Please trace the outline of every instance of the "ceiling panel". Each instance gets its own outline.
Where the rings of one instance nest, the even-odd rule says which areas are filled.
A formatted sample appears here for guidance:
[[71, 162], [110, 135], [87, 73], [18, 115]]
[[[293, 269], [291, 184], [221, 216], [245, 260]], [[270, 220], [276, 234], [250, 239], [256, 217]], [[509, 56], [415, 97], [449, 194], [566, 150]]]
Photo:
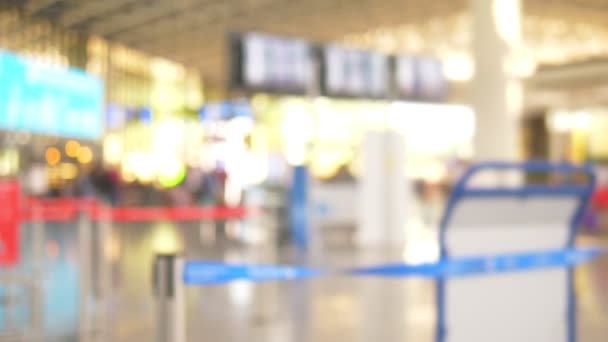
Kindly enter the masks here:
[[[86, 31], [139, 49], [146, 52], [176, 60], [201, 69], [208, 78], [219, 80], [227, 77], [224, 66], [227, 57], [225, 53], [227, 32], [234, 31], [256, 30], [303, 37], [315, 41], [340, 40], [345, 35], [410, 23], [416, 25], [426, 23], [431, 19], [446, 18], [466, 11], [469, 0], [432, 1], [428, 0], [22, 0], [21, 3], [27, 13], [50, 19], [65, 27]], [[524, 14], [532, 16], [558, 18], [567, 22], [580, 22], [591, 23], [608, 30], [608, 0], [524, 0]]]
[[51, 6], [52, 4], [57, 2], [57, 0], [35, 0], [33, 1], [28, 1], [25, 6], [25, 7], [29, 13], [36, 13], [47, 8]]
[[[191, 11], [177, 20], [172, 18], [149, 26], [148, 30], [142, 29], [136, 33], [132, 31], [116, 37], [116, 40], [123, 42], [129, 45], [143, 49], [160, 45], [171, 45], [177, 40], [196, 36], [203, 33], [209, 32], [205, 38], [210, 38], [210, 34], [216, 34], [218, 24], [225, 24], [225, 17], [231, 13], [233, 7], [224, 2], [220, 1], [195, 11]], [[194, 43], [201, 40], [195, 39]]]
[[123, 11], [128, 11], [132, 7], [145, 0], [104, 0], [104, 1], [88, 0], [84, 1], [75, 2], [70, 6], [68, 7], [59, 19], [60, 24], [69, 28], [82, 26], [86, 27], [87, 25], [98, 20], [111, 20], [111, 17]]

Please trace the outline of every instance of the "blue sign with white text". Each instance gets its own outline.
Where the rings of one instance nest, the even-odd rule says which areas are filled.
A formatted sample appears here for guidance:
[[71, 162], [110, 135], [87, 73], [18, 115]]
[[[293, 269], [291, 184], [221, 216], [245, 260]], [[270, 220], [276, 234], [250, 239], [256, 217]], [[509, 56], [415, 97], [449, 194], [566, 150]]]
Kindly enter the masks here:
[[103, 124], [102, 108], [103, 104], [103, 84], [101, 80], [79, 69], [55, 67], [34, 62], [5, 51], [0, 51], [0, 128], [3, 129], [87, 139], [95, 139], [101, 137]]

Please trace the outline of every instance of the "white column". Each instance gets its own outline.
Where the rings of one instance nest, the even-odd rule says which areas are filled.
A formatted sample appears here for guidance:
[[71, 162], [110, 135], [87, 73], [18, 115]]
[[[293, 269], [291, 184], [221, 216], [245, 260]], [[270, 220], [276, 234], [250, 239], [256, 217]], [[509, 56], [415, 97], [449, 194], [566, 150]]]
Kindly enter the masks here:
[[356, 238], [357, 244], [362, 247], [373, 246], [402, 247], [405, 241], [406, 225], [406, 213], [408, 208], [407, 185], [404, 173], [403, 157], [405, 153], [403, 137], [398, 133], [390, 131], [380, 132], [371, 131], [366, 134], [362, 147], [362, 165], [357, 188], [357, 214], [358, 224]]
[[475, 76], [472, 83], [472, 103], [477, 115], [477, 124], [474, 145], [476, 160], [516, 160], [520, 158], [519, 119], [522, 102], [522, 89], [516, 68], [520, 67], [517, 52], [519, 51], [521, 34], [521, 8], [519, 0], [471, 0], [471, 10], [473, 37], [472, 52], [475, 63]]

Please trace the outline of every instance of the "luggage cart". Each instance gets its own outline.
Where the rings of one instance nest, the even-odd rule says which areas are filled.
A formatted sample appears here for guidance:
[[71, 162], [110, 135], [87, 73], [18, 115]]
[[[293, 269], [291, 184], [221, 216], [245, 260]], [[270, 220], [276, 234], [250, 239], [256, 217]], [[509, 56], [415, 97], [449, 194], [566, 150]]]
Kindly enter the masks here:
[[[512, 163], [494, 162], [480, 164], [472, 167], [457, 184], [450, 198], [440, 228], [440, 254], [442, 260], [491, 255], [526, 253], [537, 253], [573, 248], [576, 231], [594, 187], [595, 179], [591, 166], [578, 166], [540, 162]], [[576, 340], [576, 306], [573, 285], [573, 267], [545, 268], [519, 272], [495, 273], [472, 277], [446, 277], [438, 279], [436, 296], [438, 309], [437, 341], [444, 342], [510, 341], [551, 342], [572, 342]], [[476, 180], [488, 179], [488, 175], [495, 173], [517, 172], [515, 179], [523, 179], [523, 174], [530, 173], [581, 175], [584, 179], [581, 183], [573, 184], [490, 186], [476, 185]], [[546, 258], [553, 257], [548, 253]]]

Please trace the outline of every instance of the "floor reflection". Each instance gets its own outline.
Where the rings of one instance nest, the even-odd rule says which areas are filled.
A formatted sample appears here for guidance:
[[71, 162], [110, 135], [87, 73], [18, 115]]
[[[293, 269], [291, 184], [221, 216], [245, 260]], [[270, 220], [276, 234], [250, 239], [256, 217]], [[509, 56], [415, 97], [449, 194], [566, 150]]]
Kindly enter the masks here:
[[[206, 287], [191, 287], [187, 289], [187, 341], [247, 342], [254, 341], [338, 342], [343, 341], [434, 341], [436, 321], [435, 286], [433, 280], [357, 278], [337, 276], [329, 278], [290, 282], [254, 284], [242, 282]], [[104, 341], [153, 341], [155, 337], [155, 303], [152, 291], [152, 261], [155, 253], [179, 250], [189, 259], [208, 259], [254, 263], [300, 263], [341, 267], [407, 260], [413, 263], [437, 259], [436, 233], [420, 225], [411, 230], [413, 242], [402, 249], [357, 250], [348, 246], [327, 248], [312, 256], [270, 244], [253, 246], [224, 241], [220, 235], [210, 240], [209, 224], [191, 223], [145, 223], [145, 224], [114, 225], [110, 253], [114, 263], [112, 271], [112, 291], [110, 301], [111, 330]], [[48, 227], [46, 248], [48, 273], [47, 284], [47, 333], [64, 341], [75, 340], [78, 323], [78, 289], [77, 248], [74, 227]], [[600, 342], [608, 339], [608, 255], [576, 269], [575, 286], [578, 297], [579, 342]], [[603, 241], [595, 238], [580, 238], [582, 246]], [[72, 330], [72, 334], [60, 335], [50, 333], [62, 329]], [[31, 266], [26, 256], [22, 271], [26, 273]], [[26, 330], [29, 317], [25, 314], [21, 319]], [[6, 324], [6, 317], [0, 310], [0, 321]], [[29, 238], [26, 232], [23, 243], [27, 244]]]
[[[187, 288], [188, 340], [241, 341], [434, 341], [436, 316], [434, 281], [421, 279], [388, 279], [334, 277], [307, 281], [255, 284], [239, 282], [219, 286]], [[150, 287], [150, 262], [152, 255], [150, 248], [131, 246], [122, 254], [120, 264], [123, 281], [120, 286], [120, 306], [115, 341], [131, 341], [136, 338], [152, 339], [154, 335], [154, 305]], [[596, 342], [608, 340], [608, 332], [605, 328], [608, 318], [606, 289], [608, 289], [608, 257], [602, 257], [591, 264], [579, 267], [576, 273], [576, 290], [579, 296], [579, 342]], [[234, 262], [307, 262], [318, 263], [320, 259], [298, 256], [293, 250], [271, 246], [254, 247], [229, 245], [209, 247], [201, 243], [199, 230], [195, 227], [179, 226], [177, 230], [188, 258], [219, 259]], [[437, 250], [432, 244], [433, 234], [422, 230], [418, 234], [420, 245], [414, 251], [400, 250], [357, 250], [345, 247], [323, 251], [322, 262], [333, 267], [360, 265], [408, 259], [421, 261], [434, 260]], [[145, 237], [150, 227], [125, 228], [121, 236], [126, 245], [152, 243], [152, 239]]]

